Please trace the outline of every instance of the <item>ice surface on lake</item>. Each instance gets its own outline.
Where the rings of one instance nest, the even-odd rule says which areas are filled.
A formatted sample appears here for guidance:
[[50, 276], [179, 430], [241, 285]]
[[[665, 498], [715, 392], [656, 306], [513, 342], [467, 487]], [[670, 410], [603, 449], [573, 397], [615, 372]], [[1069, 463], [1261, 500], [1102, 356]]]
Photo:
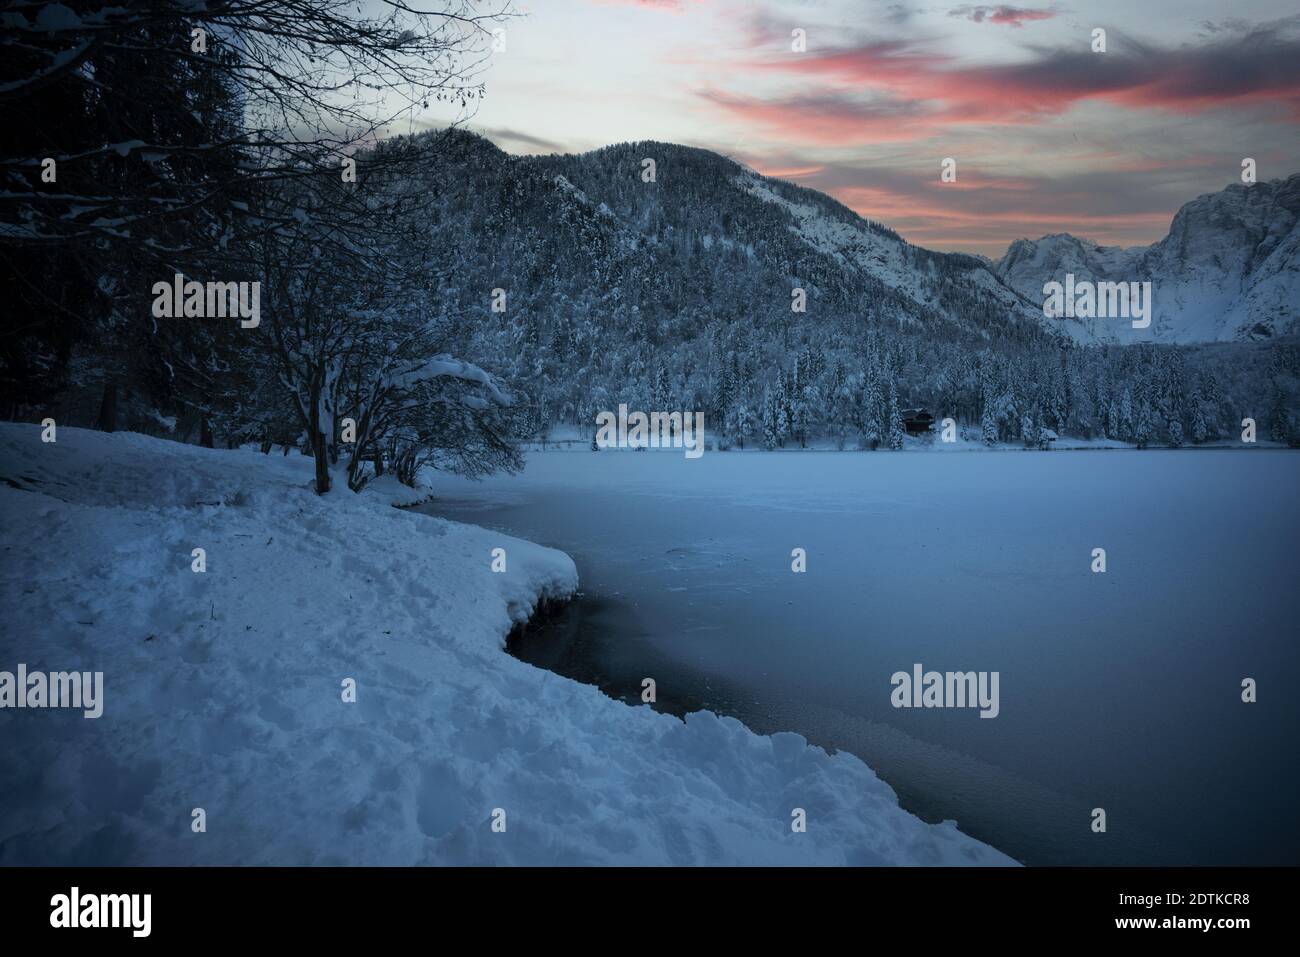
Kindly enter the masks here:
[[[1031, 863], [1298, 863], [1300, 840], [1290, 796], [1300, 782], [1295, 736], [1300, 725], [1296, 637], [1300, 611], [1295, 552], [1300, 536], [1300, 454], [1261, 450], [1113, 451], [1080, 452], [908, 453], [817, 452], [708, 453], [694, 463], [667, 452], [534, 453], [523, 476], [472, 483], [441, 479], [433, 511], [505, 529], [573, 554], [594, 610], [583, 625], [581, 670], [619, 683], [642, 673], [657, 675], [659, 692], [735, 714], [756, 730], [790, 730], [861, 756], [898, 790], [906, 806], [932, 819], [956, 818], [964, 829]], [[928, 669], [1001, 672], [1001, 714], [991, 721], [966, 710], [896, 710], [889, 705], [890, 675], [920, 662]], [[1110, 825], [1104, 840], [1089, 830], [1092, 807], [1106, 807]], [[1260, 701], [1241, 703], [1242, 678], [1259, 681]], [[807, 551], [807, 573], [791, 573], [791, 549]], [[1105, 547], [1109, 570], [1093, 575], [1091, 553]]]

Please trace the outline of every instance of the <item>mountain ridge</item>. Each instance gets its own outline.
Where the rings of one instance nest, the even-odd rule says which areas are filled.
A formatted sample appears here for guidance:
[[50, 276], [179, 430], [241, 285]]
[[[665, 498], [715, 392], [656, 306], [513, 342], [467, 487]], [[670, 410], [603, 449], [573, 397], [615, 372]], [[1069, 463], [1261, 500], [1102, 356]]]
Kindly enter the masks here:
[[1069, 435], [1139, 442], [1157, 434], [1209, 440], [1226, 435], [1244, 408], [1258, 410], [1285, 437], [1298, 350], [1279, 342], [1213, 343], [1193, 350], [1147, 341], [1134, 348], [1080, 348], [1089, 330], [1043, 315], [1043, 298], [1017, 289], [977, 255], [926, 250], [818, 191], [760, 174], [711, 151], [651, 141], [616, 144], [581, 154], [512, 156], [470, 133], [448, 137], [421, 179], [392, 184], [422, 194], [431, 225], [422, 252], [436, 316], [445, 326], [445, 351], [469, 357], [524, 389], [538, 423], [591, 423], [598, 411], [619, 408], [702, 410], [727, 441], [774, 444], [819, 433], [871, 447], [896, 436], [898, 409], [922, 406], [976, 427], [994, 440], [1033, 438], [1040, 427]]
[[1049, 234], [1036, 240], [1016, 239], [993, 268], [997, 275], [1027, 298], [1042, 294], [1042, 283], [1062, 280], [1070, 272], [1079, 280], [1153, 283], [1153, 316], [1152, 328], [1143, 331], [1110, 319], [1063, 320], [1075, 341], [1127, 343], [1150, 341], [1180, 344], [1220, 341], [1267, 340], [1300, 332], [1300, 173], [1257, 184], [1231, 184], [1223, 190], [1201, 194], [1183, 205], [1172, 218], [1168, 234], [1151, 244], [1126, 247], [1106, 246], [1069, 233]]
[[[619, 157], [631, 172], [640, 173], [640, 161], [666, 155], [695, 155], [694, 165], [728, 181], [749, 196], [778, 208], [789, 218], [783, 225], [810, 249], [833, 260], [842, 269], [860, 272], [897, 294], [896, 314], [927, 322], [927, 313], [952, 311], [954, 298], [978, 299], [975, 309], [1003, 313], [1003, 323], [966, 323], [966, 332], [997, 336], [1001, 326], [1036, 323], [1049, 338], [1066, 338], [1078, 344], [1186, 343], [1261, 341], [1300, 332], [1300, 174], [1252, 185], [1233, 184], [1188, 200], [1173, 216], [1166, 237], [1148, 245], [1106, 246], [1067, 232], [1014, 240], [999, 260], [960, 252], [935, 251], [908, 241], [886, 224], [852, 210], [829, 194], [776, 177], [765, 176], [733, 158], [701, 148], [651, 140], [619, 143], [576, 154], [512, 155], [489, 143], [494, 151], [522, 168], [569, 170], [566, 180], [584, 194], [598, 197], [600, 190], [583, 190], [581, 168]], [[1153, 282], [1154, 316], [1150, 328], [1138, 329], [1117, 318], [1080, 319], [1043, 316], [1043, 285], [1050, 281], [1064, 282], [1066, 273], [1074, 273], [1076, 280]], [[933, 288], [939, 268], [969, 285], [961, 296]], [[952, 315], [928, 316], [928, 320], [942, 322]], [[656, 185], [663, 182], [656, 165]]]

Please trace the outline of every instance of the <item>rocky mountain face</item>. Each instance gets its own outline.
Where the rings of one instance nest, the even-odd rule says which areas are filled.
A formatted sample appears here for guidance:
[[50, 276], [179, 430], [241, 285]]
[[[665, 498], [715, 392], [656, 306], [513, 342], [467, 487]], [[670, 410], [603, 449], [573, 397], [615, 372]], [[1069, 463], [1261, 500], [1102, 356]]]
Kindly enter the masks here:
[[1183, 206], [1175, 216], [1167, 236], [1148, 247], [1104, 247], [1068, 234], [1049, 235], [1037, 240], [1017, 240], [994, 266], [995, 274], [1028, 300], [1043, 302], [1043, 284], [1074, 274], [1075, 281], [1151, 282], [1153, 309], [1151, 326], [1142, 330], [1115, 318], [1053, 319], [1077, 342], [1138, 342], [1183, 343], [1266, 340], [1300, 331], [1300, 173], [1286, 179], [1251, 185], [1234, 184], [1220, 192], [1202, 195]]

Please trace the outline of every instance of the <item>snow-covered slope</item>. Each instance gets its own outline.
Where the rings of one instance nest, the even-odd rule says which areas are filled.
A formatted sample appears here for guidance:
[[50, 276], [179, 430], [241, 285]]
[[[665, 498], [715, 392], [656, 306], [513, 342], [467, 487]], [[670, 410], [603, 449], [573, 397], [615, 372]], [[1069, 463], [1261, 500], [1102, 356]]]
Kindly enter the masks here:
[[[456, 134], [420, 189], [438, 198], [436, 215], [448, 244], [435, 252], [450, 311], [483, 309], [482, 282], [458, 286], [459, 277], [487, 275], [517, 290], [510, 341], [536, 336], [524, 319], [546, 323], [553, 350], [582, 352], [581, 342], [599, 337], [606, 353], [638, 349], [643, 335], [657, 351], [710, 337], [741, 335], [758, 350], [783, 351], [793, 339], [813, 340], [824, 352], [851, 346], [866, 330], [971, 348], [1053, 347], [1058, 339], [1079, 342], [1194, 342], [1273, 337], [1295, 330], [1300, 276], [1300, 176], [1201, 196], [1180, 209], [1166, 238], [1150, 247], [1109, 248], [1065, 234], [1014, 242], [1000, 262], [925, 249], [821, 192], [768, 176], [710, 151], [655, 141], [618, 144], [580, 155], [510, 157], [477, 136]], [[1045, 282], [1064, 281], [1068, 272], [1080, 279], [1154, 283], [1155, 314], [1150, 327], [1135, 329], [1128, 320], [1047, 318], [1043, 311]], [[624, 362], [606, 371], [591, 363], [592, 384], [615, 390], [627, 374]], [[805, 312], [790, 309], [794, 288], [806, 290]], [[656, 160], [654, 180], [641, 180], [642, 163]]]
[[[935, 252], [912, 245], [882, 224], [869, 221], [825, 194], [762, 175], [714, 152], [656, 141], [619, 144], [580, 155], [509, 157], [484, 140], [464, 132], [448, 137], [418, 191], [432, 199], [438, 249], [433, 253], [450, 312], [482, 310], [482, 275], [515, 291], [509, 315], [490, 324], [517, 322], [512, 338], [533, 339], [525, 319], [546, 323], [544, 346], [557, 336], [560, 353], [598, 336], [606, 353], [636, 348], [639, 337], [650, 337], [658, 349], [712, 336], [742, 335], [756, 347], [786, 348], [792, 332], [845, 344], [860, 339], [864, 328], [975, 345], [1009, 339], [1019, 343], [1061, 331], [1044, 323], [1040, 305], [1026, 301], [997, 278], [988, 263], [968, 255]], [[791, 310], [793, 288], [806, 290], [806, 312]], [[656, 178], [642, 180], [643, 163], [656, 160]], [[600, 385], [615, 388], [612, 374]]]
[[744, 168], [736, 183], [747, 193], [784, 210], [790, 217], [790, 231], [815, 251], [832, 257], [842, 268], [860, 271], [910, 300], [922, 315], [931, 311], [947, 314], [943, 284], [956, 278], [966, 296], [982, 296], [989, 310], [998, 310], [1021, 321], [1042, 321], [1042, 316], [997, 277], [984, 262], [975, 257], [930, 252], [910, 244], [891, 231], [871, 228], [862, 218], [835, 218], [814, 204], [802, 203], [777, 191], [789, 187]]
[[[578, 587], [573, 562], [564, 554], [492, 532], [390, 507], [401, 488], [313, 495], [308, 459], [196, 448], [135, 435], [60, 429], [57, 444], [43, 444], [35, 426], [2, 424], [0, 433], [0, 516], [5, 528], [0, 576], [0, 669], [103, 671], [104, 715], [92, 721], [71, 710], [0, 710], [0, 864], [113, 863], [136, 864], [731, 864], [1007, 864], [1011, 860], [946, 824], [928, 825], [899, 808], [893, 791], [852, 755], [828, 755], [793, 733], [759, 737], [734, 720], [701, 712], [681, 721], [526, 665], [502, 652], [504, 634], [543, 598], [564, 598]], [[808, 833], [791, 833], [791, 808], [807, 810]], [[506, 548], [507, 572], [490, 572], [491, 549]], [[206, 549], [207, 572], [190, 570], [195, 547]], [[341, 682], [356, 679], [357, 702], [342, 701]], [[190, 829], [194, 808], [206, 811], [206, 833]], [[497, 808], [505, 812], [506, 832], [490, 827]]]
[[[449, 137], [421, 192], [435, 197], [445, 245], [434, 252], [450, 311], [483, 309], [482, 281], [460, 286], [461, 277], [493, 276], [492, 283], [517, 289], [511, 342], [535, 335], [522, 320], [537, 316], [563, 352], [599, 336], [607, 352], [639, 347], [636, 336], [648, 336], [656, 350], [736, 331], [757, 347], [784, 351], [792, 334], [830, 349], [859, 340], [865, 328], [970, 348], [1052, 346], [1061, 338], [1083, 343], [1196, 342], [1277, 337], [1297, 330], [1300, 308], [1300, 177], [1229, 188], [1194, 199], [1177, 212], [1167, 236], [1150, 247], [1112, 248], [1062, 233], [1013, 243], [1000, 261], [925, 249], [821, 192], [771, 177], [710, 151], [654, 141], [618, 144], [579, 155], [510, 157], [482, 138], [463, 132]], [[1149, 327], [1135, 329], [1127, 319], [1047, 318], [1043, 312], [1045, 282], [1064, 281], [1067, 272], [1084, 281], [1152, 282], [1155, 314]], [[627, 372], [620, 361], [614, 373], [595, 375], [594, 383], [613, 389]], [[806, 312], [791, 311], [793, 288], [806, 290]], [[643, 163], [656, 160], [656, 178], [642, 180]]]
[[1182, 343], [1270, 338], [1300, 331], [1300, 173], [1286, 179], [1249, 186], [1235, 184], [1217, 193], [1205, 194], [1184, 205], [1174, 217], [1167, 237], [1148, 247], [1103, 247], [1065, 233], [1014, 242], [994, 271], [1025, 297], [1042, 303], [1044, 282], [1063, 281], [1072, 272], [1077, 280], [1151, 281], [1154, 304], [1153, 322], [1148, 329], [1134, 329], [1129, 322], [1113, 319], [1055, 320], [1079, 341]]

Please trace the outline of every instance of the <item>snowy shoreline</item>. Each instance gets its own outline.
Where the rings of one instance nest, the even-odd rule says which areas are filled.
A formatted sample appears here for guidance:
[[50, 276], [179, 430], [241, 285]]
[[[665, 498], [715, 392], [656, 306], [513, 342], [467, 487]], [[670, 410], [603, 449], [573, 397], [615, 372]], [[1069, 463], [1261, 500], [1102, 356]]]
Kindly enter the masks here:
[[[1009, 857], [959, 832], [952, 822], [931, 826], [899, 808], [895, 793], [856, 757], [811, 748], [799, 734], [756, 735], [735, 720], [697, 711], [685, 720], [615, 701], [595, 689], [531, 667], [503, 653], [507, 634], [548, 603], [567, 599], [578, 587], [573, 561], [563, 553], [497, 533], [396, 508], [411, 491], [395, 486], [315, 496], [309, 459], [203, 449], [132, 434], [59, 429], [57, 444], [43, 444], [36, 426], [0, 425], [0, 505], [7, 530], [0, 584], [7, 614], [0, 660], [42, 669], [104, 671], [104, 715], [90, 723], [77, 714], [0, 710], [0, 864], [1014, 864]], [[796, 807], [807, 811], [807, 833], [791, 832]], [[490, 570], [495, 548], [505, 548], [507, 571]], [[204, 548], [205, 572], [194, 571], [194, 548]], [[192, 829], [201, 807], [207, 830]]]
[[[983, 453], [1061, 451], [1241, 451], [1284, 450], [1289, 448], [1288, 444], [1260, 438], [1248, 443], [1232, 439], [1222, 439], [1196, 444], [1190, 442], [1178, 447], [1157, 442], [1151, 442], [1145, 450], [1133, 443], [1101, 438], [1087, 439], [1064, 435], [1053, 441], [1049, 450], [1026, 447], [1022, 441], [998, 442], [990, 446], [978, 439], [959, 435], [954, 442], [944, 443], [936, 433], [924, 436], [905, 436], [903, 449], [893, 450], [882, 447], [875, 450], [859, 449], [850, 441], [841, 449], [833, 438], [819, 437], [808, 441], [806, 448], [791, 440], [778, 449], [765, 449], [760, 441], [751, 441], [742, 449], [733, 445], [725, 449], [719, 448], [719, 435], [710, 431], [704, 433], [705, 453], [723, 454], [768, 452], [841, 452], [851, 454], [889, 454], [894, 451], [948, 453], [954, 452]], [[592, 452], [592, 433], [569, 425], [554, 428], [544, 442], [535, 440], [520, 446], [527, 451], [559, 451]], [[674, 452], [681, 456], [680, 449], [649, 448], [644, 450], [605, 447], [603, 453], [654, 452]]]

